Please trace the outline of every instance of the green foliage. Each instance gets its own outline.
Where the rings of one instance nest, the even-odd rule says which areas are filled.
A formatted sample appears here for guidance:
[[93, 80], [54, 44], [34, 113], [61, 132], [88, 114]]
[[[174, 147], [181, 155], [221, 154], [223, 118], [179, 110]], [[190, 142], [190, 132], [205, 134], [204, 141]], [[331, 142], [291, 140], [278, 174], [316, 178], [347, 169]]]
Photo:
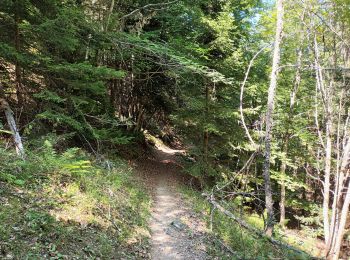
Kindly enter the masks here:
[[61, 103], [65, 102], [66, 99], [61, 98], [61, 97], [54, 92], [48, 90], [44, 90], [39, 93], [35, 94], [34, 93], [34, 97], [39, 99], [44, 100], [48, 102]]
[[23, 186], [25, 183], [25, 181], [21, 179], [16, 177], [15, 175], [7, 173], [0, 173], [0, 180], [8, 183], [13, 184], [20, 186]]
[[116, 129], [108, 129], [105, 128], [101, 129], [93, 129], [93, 134], [94, 136], [97, 140], [106, 141], [116, 144], [127, 144], [131, 142], [134, 138], [135, 137], [129, 136], [125, 136], [120, 130]]
[[323, 235], [322, 213], [322, 211], [321, 207], [315, 204], [311, 204], [307, 206], [309, 207], [305, 207], [308, 213], [307, 215], [301, 216], [296, 216], [296, 218], [300, 221], [303, 232], [309, 236], [316, 238]]
[[60, 114], [55, 112], [50, 111], [46, 111], [37, 115], [37, 118], [47, 120], [55, 125], [59, 125], [65, 127], [70, 127], [75, 130], [79, 131], [83, 131], [83, 128], [79, 121], [78, 121], [71, 117], [64, 114]]
[[271, 172], [271, 178], [277, 182], [279, 185], [284, 184], [288, 190], [293, 191], [293, 192], [301, 188], [307, 189], [307, 185], [301, 180], [297, 180], [295, 177], [287, 175], [288, 174], [281, 174], [280, 172], [272, 171]]
[[[54, 148], [57, 137], [48, 136], [46, 140], [36, 146], [32, 146], [32, 152], [28, 152], [26, 162], [13, 160], [15, 155], [3, 150], [1, 151], [0, 174], [0, 193], [1, 201], [7, 201], [0, 209], [0, 240], [1, 254], [13, 255], [19, 258], [44, 258], [49, 252], [51, 259], [105, 257], [109, 258], [122, 257], [135, 258], [138, 248], [143, 246], [148, 235], [146, 228], [149, 216], [150, 201], [141, 184], [135, 181], [131, 175], [131, 170], [126, 163], [117, 158], [111, 160], [108, 169], [103, 167], [103, 161], [96, 161], [84, 151], [78, 148], [71, 148], [63, 152], [57, 152]], [[130, 245], [127, 241], [135, 241], [136, 245]]]
[[[222, 213], [217, 210], [213, 211], [212, 218], [210, 214], [212, 209], [209, 203], [203, 200], [197, 192], [184, 188], [183, 193], [196, 210], [201, 213], [208, 224], [212, 222], [213, 229], [212, 232], [213, 237], [210, 241], [209, 253], [212, 258], [217, 257], [221, 259], [233, 259], [237, 258], [250, 259], [268, 259], [272, 258], [295, 259], [312, 259], [306, 253], [301, 255], [283, 248], [276, 247], [264, 239], [255, 236], [240, 226]], [[225, 205], [225, 207], [229, 207], [238, 216], [257, 228], [262, 228], [263, 224], [262, 220], [256, 215], [239, 215], [238, 209], [234, 210], [230, 204]], [[225, 252], [222, 247], [222, 242], [229, 246], [236, 254], [232, 255], [229, 252]], [[217, 240], [222, 241], [221, 243]]]
[[104, 67], [95, 67], [88, 63], [82, 63], [70, 64], [67, 63], [63, 64], [55, 65], [49, 68], [53, 73], [61, 74], [65, 75], [65, 79], [73, 78], [76, 79], [81, 79], [87, 81], [99, 80], [115, 78], [121, 78], [125, 75], [122, 71], [118, 71]]
[[[199, 179], [203, 185], [213, 186], [229, 184], [223, 192], [242, 192], [261, 193], [263, 186], [264, 127], [272, 47], [276, 14], [271, 1], [249, 0], [184, 0], [159, 8], [148, 5], [163, 2], [142, 0], [124, 1], [112, 1], [30, 0], [2, 0], [0, 7], [0, 80], [2, 90], [13, 111], [29, 155], [27, 161], [19, 161], [14, 153], [0, 149], [0, 182], [14, 189], [24, 189], [30, 193], [45, 190], [54, 199], [46, 204], [74, 215], [65, 200], [69, 200], [74, 206], [89, 213], [88, 225], [104, 222], [94, 216], [96, 210], [105, 212], [107, 205], [113, 207], [120, 222], [112, 224], [123, 227], [119, 237], [128, 238], [128, 225], [122, 222], [124, 211], [111, 200], [125, 195], [119, 190], [124, 182], [118, 174], [112, 174], [104, 169], [114, 167], [128, 172], [121, 162], [99, 164], [79, 148], [65, 149], [71, 146], [86, 147], [95, 152], [114, 150], [132, 142], [144, 141], [144, 130], [175, 140], [174, 135], [180, 136], [190, 155], [185, 164], [187, 173]], [[319, 235], [320, 220], [317, 216], [315, 205], [299, 195], [312, 190], [318, 195], [319, 183], [309, 178], [304, 168], [322, 175], [324, 167], [322, 147], [315, 125], [315, 105], [319, 105], [319, 127], [322, 136], [325, 126], [326, 109], [315, 98], [315, 73], [310, 65], [314, 60], [314, 40], [320, 41], [321, 68], [333, 67], [332, 56], [339, 63], [332, 78], [328, 69], [324, 71], [324, 79], [331, 78], [335, 93], [344, 91], [344, 102], [336, 94], [333, 99], [334, 125], [345, 119], [348, 105], [347, 75], [337, 71], [350, 62], [342, 60], [343, 46], [347, 46], [346, 39], [350, 23], [349, 0], [333, 0], [330, 10], [311, 1], [307, 12], [291, 1], [285, 4], [286, 12], [285, 31], [276, 99], [272, 137], [271, 176], [275, 203], [280, 201], [279, 186], [284, 185], [287, 190], [286, 206], [303, 224], [305, 230]], [[57, 236], [75, 237], [58, 220], [49, 220], [50, 211], [41, 208], [21, 209], [24, 202], [11, 197], [11, 207], [2, 212], [8, 222], [10, 212], [27, 217], [16, 220], [31, 223], [28, 228], [50, 237], [50, 233], [40, 229], [39, 221], [50, 229], [54, 226], [63, 232]], [[216, 214], [217, 229], [221, 236], [243, 253], [240, 257], [271, 258], [279, 252], [267, 252], [244, 231], [238, 238], [239, 229], [235, 227], [224, 229], [230, 221]], [[52, 239], [49, 244], [32, 251], [28, 257], [40, 258], [45, 250], [54, 258], [64, 258], [63, 248]], [[227, 203], [234, 209], [258, 211], [257, 206], [245, 205], [255, 201], [249, 197], [237, 196]], [[301, 82], [295, 97], [296, 102], [292, 109], [290, 95], [295, 87], [299, 48], [302, 54]], [[84, 243], [84, 257], [95, 258], [104, 257], [103, 250]], [[104, 245], [110, 256], [116, 247], [108, 238], [110, 234], [105, 232], [94, 238]], [[144, 202], [137, 191], [130, 185], [127, 192], [138, 204]], [[136, 216], [133, 202], [121, 200], [129, 215]], [[0, 124], [0, 138], [8, 138], [11, 133], [6, 125]], [[256, 145], [252, 144], [242, 126], [241, 107], [246, 126]], [[248, 65], [251, 65], [242, 98], [240, 90]], [[231, 238], [239, 240], [243, 238], [248, 251], [241, 245], [233, 243]], [[252, 63], [251, 59], [263, 46], [267, 46]], [[302, 23], [300, 15], [305, 12], [310, 14]], [[10, 231], [0, 226], [8, 240]], [[334, 133], [332, 147], [338, 147]], [[346, 128], [339, 127], [338, 133], [346, 133]], [[320, 203], [321, 196], [315, 196], [316, 204]], [[331, 28], [324, 24], [333, 19]], [[56, 205], [57, 201], [63, 201], [64, 206]], [[130, 217], [133, 223], [139, 223], [136, 218]], [[112, 190], [112, 195], [106, 194], [106, 190]], [[334, 105], [342, 103], [343, 109]], [[254, 224], [261, 225], [261, 218]], [[4, 114], [0, 121], [6, 122]], [[307, 212], [302, 217], [299, 211]], [[86, 238], [92, 240], [90, 232]]]

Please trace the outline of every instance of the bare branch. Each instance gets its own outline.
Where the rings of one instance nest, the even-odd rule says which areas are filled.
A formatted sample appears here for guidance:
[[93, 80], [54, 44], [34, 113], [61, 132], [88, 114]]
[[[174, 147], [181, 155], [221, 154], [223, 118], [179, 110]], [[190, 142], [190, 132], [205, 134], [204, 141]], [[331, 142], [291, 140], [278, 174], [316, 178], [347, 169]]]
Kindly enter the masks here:
[[322, 147], [325, 148], [325, 146], [320, 129], [318, 119], [318, 97], [317, 99], [318, 93], [318, 88], [316, 85], [315, 102], [315, 109], [314, 113], [315, 123], [318, 135], [319, 140]]
[[240, 97], [240, 111], [241, 121], [244, 128], [247, 136], [251, 144], [255, 147], [257, 146], [250, 134], [245, 122], [244, 118], [243, 109], [243, 98], [244, 88], [248, 78], [249, 74], [250, 71], [254, 61], [260, 53], [264, 51], [267, 47], [271, 46], [271, 44], [269, 44], [260, 49], [253, 57], [250, 62], [247, 70], [245, 74], [245, 77], [243, 81], [241, 86]]
[[243, 220], [237, 217], [231, 212], [227, 210], [218, 203], [215, 199], [213, 195], [208, 196], [206, 193], [202, 195], [206, 195], [209, 202], [210, 203], [217, 209], [231, 219], [232, 219], [236, 222], [241, 226], [254, 234], [265, 239], [274, 245], [280, 246], [288, 249], [300, 254], [304, 254], [304, 252], [297, 249], [283, 242], [266, 235], [264, 233], [257, 229], [251, 226]]
[[128, 14], [127, 14], [120, 18], [120, 20], [124, 20], [129, 17], [133, 16], [145, 10], [150, 9], [166, 7], [166, 6], [171, 5], [179, 1], [180, 0], [173, 0], [175, 1], [166, 2], [166, 3], [148, 4], [140, 8], [134, 10]]

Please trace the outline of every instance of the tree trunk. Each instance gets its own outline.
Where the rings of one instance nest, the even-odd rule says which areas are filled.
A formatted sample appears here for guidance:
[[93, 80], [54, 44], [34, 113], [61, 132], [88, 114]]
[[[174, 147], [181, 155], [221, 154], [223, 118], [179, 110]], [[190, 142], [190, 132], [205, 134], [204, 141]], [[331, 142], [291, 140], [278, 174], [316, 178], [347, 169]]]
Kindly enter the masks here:
[[[339, 214], [341, 210], [339, 203], [342, 196], [342, 191], [344, 183], [344, 171], [340, 168], [345, 167], [341, 163], [342, 159], [341, 158], [340, 136], [340, 132], [342, 120], [341, 120], [343, 109], [343, 102], [344, 90], [341, 91], [339, 103], [337, 130], [336, 139], [336, 151], [337, 155], [336, 160], [336, 172], [334, 182], [334, 188], [332, 208], [331, 212], [330, 229], [330, 234], [328, 243], [327, 248], [330, 249], [331, 245], [335, 243], [336, 236], [339, 226]], [[346, 125], [344, 128], [346, 129]]]
[[115, 0], [111, 0], [111, 4], [107, 15], [107, 18], [105, 26], [105, 31], [108, 31], [108, 28], [111, 16], [113, 12], [115, 3]]
[[115, 117], [115, 113], [116, 109], [115, 105], [116, 103], [116, 89], [117, 81], [118, 80], [114, 79], [112, 80], [111, 80], [110, 84], [109, 88], [110, 86], [109, 96], [110, 110], [113, 114], [113, 117]]
[[14, 118], [13, 113], [7, 101], [6, 100], [4, 92], [2, 87], [0, 84], [0, 109], [4, 110], [5, 115], [9, 126], [12, 133], [13, 138], [16, 149], [16, 151], [19, 157], [24, 160], [25, 158], [25, 153], [21, 138]]
[[349, 210], [350, 200], [350, 181], [348, 181], [348, 186], [344, 189], [346, 190], [346, 194], [340, 217], [339, 225], [336, 235], [335, 233], [335, 238], [334, 243], [330, 249], [329, 254], [329, 259], [335, 260], [339, 259], [339, 256], [344, 236], [345, 231], [345, 227]]
[[[344, 236], [345, 231], [345, 227], [349, 211], [350, 199], [350, 179], [349, 174], [346, 174], [346, 178], [343, 178], [340, 184], [341, 188], [339, 188], [339, 194], [341, 197], [338, 204], [339, 209], [340, 213], [339, 219], [337, 220], [337, 224], [333, 232], [334, 239], [328, 244], [329, 248], [327, 256], [327, 259], [335, 260], [339, 258], [340, 251]], [[344, 155], [342, 159], [341, 167], [340, 171], [345, 177], [345, 173], [349, 171], [350, 149], [350, 141], [349, 139], [344, 149]]]
[[[204, 130], [203, 139], [203, 147], [204, 161], [207, 166], [208, 163], [208, 153], [209, 137], [209, 133], [207, 129]], [[205, 98], [206, 98], [205, 103], [206, 101], [205, 115], [206, 121], [208, 120], [209, 110], [209, 87], [210, 86], [206, 85], [205, 94], [206, 95]]]
[[270, 177], [270, 165], [271, 147], [271, 143], [273, 123], [273, 119], [274, 101], [277, 84], [277, 80], [278, 76], [280, 59], [280, 45], [282, 40], [283, 20], [284, 11], [283, 4], [283, 0], [277, 0], [276, 7], [277, 5], [277, 15], [276, 30], [274, 50], [273, 59], [272, 70], [270, 78], [270, 85], [268, 91], [268, 98], [266, 118], [265, 148], [265, 158], [263, 175], [264, 179], [265, 191], [265, 199], [267, 214], [267, 220], [265, 226], [265, 231], [268, 236], [272, 236], [274, 225], [274, 213], [273, 204], [272, 187]]
[[142, 105], [139, 105], [139, 109], [136, 121], [135, 130], [135, 132], [140, 132], [142, 128], [143, 123], [143, 119], [145, 111], [145, 110]]
[[331, 105], [329, 100], [327, 105], [326, 120], [326, 142], [325, 153], [326, 151], [325, 160], [324, 182], [323, 207], [324, 228], [325, 236], [325, 241], [327, 245], [329, 242], [330, 233], [329, 212], [329, 208], [330, 186], [331, 165], [332, 157], [332, 126]]
[[[319, 62], [319, 52], [316, 34], [314, 40], [315, 56], [316, 77], [317, 83], [317, 88], [321, 94], [322, 100], [324, 106], [325, 112], [325, 124], [326, 128], [325, 135], [326, 142], [324, 146], [325, 160], [324, 178], [323, 187], [323, 217], [324, 237], [326, 245], [329, 246], [330, 236], [329, 206], [330, 190], [331, 160], [332, 162], [332, 97], [332, 88], [333, 82], [329, 83], [326, 90], [325, 87], [322, 70], [321, 66]], [[321, 142], [323, 142], [322, 137], [319, 132], [319, 137]], [[317, 97], [317, 91], [316, 93], [316, 99]], [[320, 128], [317, 126], [318, 130]]]
[[[279, 222], [282, 228], [286, 227], [285, 226], [286, 214], [285, 208], [286, 194], [286, 188], [285, 183], [282, 183], [281, 186], [281, 190], [280, 207], [280, 218]], [[284, 163], [284, 167], [282, 171], [284, 174], [285, 170], [285, 165]]]
[[[280, 207], [280, 218], [279, 222], [282, 228], [285, 226], [285, 210], [286, 192], [286, 187], [284, 181], [281, 184], [281, 188]], [[286, 139], [284, 145], [284, 153], [286, 154], [288, 153], [288, 149], [289, 133], [287, 133]], [[284, 175], [285, 175], [286, 171], [286, 163], [287, 162], [283, 161], [281, 167], [281, 174]], [[284, 176], [283, 177], [284, 179]]]
[[[22, 85], [21, 72], [21, 68], [19, 63], [17, 59], [16, 58], [15, 67], [15, 74], [16, 90], [17, 100], [18, 106], [23, 106], [23, 97], [21, 91], [22, 93]], [[15, 48], [17, 52], [20, 52], [20, 34], [19, 27], [20, 19], [16, 11], [15, 16], [15, 34], [14, 36]]]

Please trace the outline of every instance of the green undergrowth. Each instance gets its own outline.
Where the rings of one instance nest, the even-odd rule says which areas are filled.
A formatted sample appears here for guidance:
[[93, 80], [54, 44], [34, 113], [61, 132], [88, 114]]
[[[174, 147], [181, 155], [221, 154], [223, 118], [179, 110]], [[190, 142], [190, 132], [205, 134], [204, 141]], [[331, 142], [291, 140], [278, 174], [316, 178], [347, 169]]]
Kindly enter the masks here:
[[[307, 253], [303, 254], [295, 253], [294, 251], [285, 249], [272, 244], [265, 239], [257, 236], [248, 231], [222, 213], [215, 209], [212, 215], [211, 212], [211, 205], [202, 197], [200, 193], [192, 189], [186, 187], [182, 187], [181, 192], [186, 199], [192, 206], [195, 211], [199, 213], [207, 223], [208, 227], [212, 227], [211, 234], [215, 239], [211, 239], [211, 243], [207, 245], [208, 252], [213, 258], [224, 259], [312, 259]], [[257, 228], [262, 228], [263, 224], [261, 219], [254, 215], [243, 214], [241, 217], [251, 225]], [[238, 216], [240, 216], [240, 212], [234, 212]], [[216, 241], [217, 238], [221, 242]]]
[[147, 251], [149, 235], [147, 225], [150, 212], [150, 198], [139, 182], [133, 177], [131, 168], [121, 159], [96, 159], [79, 148], [72, 148], [60, 153], [56, 152], [51, 142], [46, 139], [41, 146], [30, 149], [25, 162], [18, 160], [15, 154], [0, 149], [0, 259], [130, 259], [143, 258]]

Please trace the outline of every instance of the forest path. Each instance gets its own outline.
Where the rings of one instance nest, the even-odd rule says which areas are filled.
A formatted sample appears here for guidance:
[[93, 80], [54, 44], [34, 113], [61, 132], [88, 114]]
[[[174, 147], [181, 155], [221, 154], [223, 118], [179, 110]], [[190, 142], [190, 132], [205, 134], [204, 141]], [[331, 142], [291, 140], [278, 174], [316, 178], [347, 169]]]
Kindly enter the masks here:
[[185, 152], [181, 150], [174, 150], [164, 146], [158, 146], [156, 150], [152, 153], [153, 156], [143, 160], [139, 160], [136, 164], [137, 171], [146, 182], [153, 196], [153, 204], [152, 215], [150, 223], [151, 235], [151, 259], [157, 260], [172, 259], [207, 259], [205, 243], [206, 232], [205, 223], [190, 209], [177, 190], [179, 184], [184, 182], [185, 177], [181, 172], [181, 167], [177, 162], [176, 154]]

